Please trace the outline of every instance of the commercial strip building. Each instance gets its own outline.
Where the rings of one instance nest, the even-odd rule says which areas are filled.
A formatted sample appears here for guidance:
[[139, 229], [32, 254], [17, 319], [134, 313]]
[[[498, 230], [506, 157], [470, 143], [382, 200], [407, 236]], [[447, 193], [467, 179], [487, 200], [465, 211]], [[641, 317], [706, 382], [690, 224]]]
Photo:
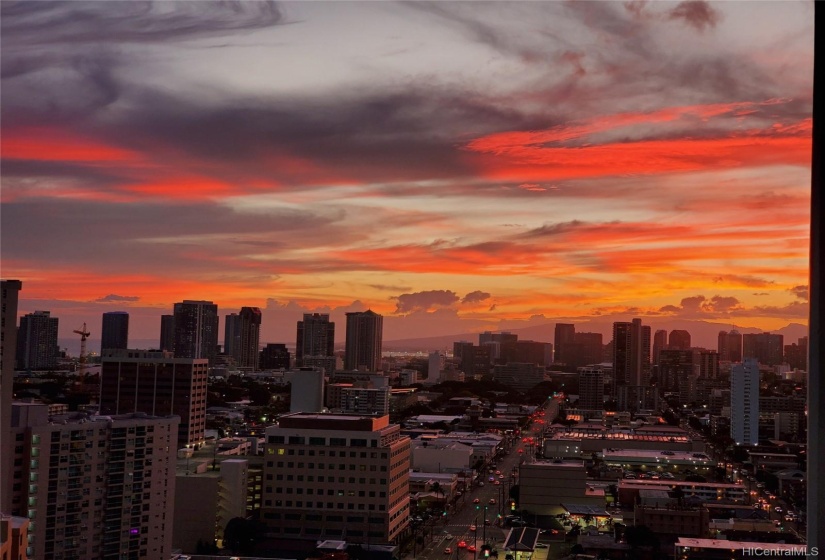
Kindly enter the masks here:
[[401, 435], [399, 425], [389, 424], [389, 417], [368, 417], [356, 415], [295, 413], [280, 417], [278, 425], [267, 428], [265, 453], [263, 502], [261, 518], [267, 527], [268, 536], [277, 539], [305, 540], [342, 539], [352, 543], [375, 544], [394, 543], [407, 526], [409, 519], [409, 485], [410, 439]]
[[744, 485], [738, 484], [699, 482], [667, 480], [619, 480], [618, 489], [619, 501], [624, 504], [635, 504], [640, 498], [642, 492], [653, 490], [663, 490], [669, 492], [679, 487], [685, 499], [694, 498], [702, 502], [715, 502], [744, 503], [748, 492]]
[[807, 550], [805, 545], [801, 545], [778, 543], [756, 542], [736, 541], [711, 539], [679, 538], [674, 547], [674, 554], [675, 560], [742, 560], [759, 557], [805, 557]]
[[522, 464], [519, 469], [520, 507], [528, 516], [554, 516], [565, 512], [568, 504], [603, 508], [605, 504], [604, 490], [588, 486], [586, 467], [582, 461], [572, 461], [554, 460], [552, 461], [539, 461]]
[[634, 469], [639, 468], [643, 471], [664, 472], [678, 472], [688, 469], [701, 474], [705, 474], [716, 467], [716, 462], [704, 453], [700, 452], [666, 451], [627, 449], [606, 448], [601, 452], [601, 457], [608, 466], [616, 466], [625, 469]]

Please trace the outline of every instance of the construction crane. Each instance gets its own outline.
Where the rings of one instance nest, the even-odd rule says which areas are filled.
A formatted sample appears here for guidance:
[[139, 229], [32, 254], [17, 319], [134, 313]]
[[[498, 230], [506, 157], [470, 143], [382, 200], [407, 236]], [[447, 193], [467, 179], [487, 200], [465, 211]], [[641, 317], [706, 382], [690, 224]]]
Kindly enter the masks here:
[[85, 369], [87, 356], [86, 351], [86, 343], [87, 337], [91, 334], [87, 330], [86, 323], [84, 322], [81, 328], [73, 331], [76, 334], [81, 335], [81, 343], [79, 361], [79, 370], [80, 386], [83, 387], [85, 380]]

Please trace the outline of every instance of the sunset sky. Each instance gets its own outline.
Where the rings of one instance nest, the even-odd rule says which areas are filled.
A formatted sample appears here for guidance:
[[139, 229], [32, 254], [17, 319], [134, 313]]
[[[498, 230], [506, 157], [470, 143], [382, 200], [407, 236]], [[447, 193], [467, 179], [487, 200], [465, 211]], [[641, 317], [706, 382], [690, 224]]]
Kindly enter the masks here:
[[157, 338], [160, 315], [185, 298], [218, 302], [221, 315], [247, 305], [263, 308], [263, 342], [294, 342], [295, 320], [305, 311], [341, 313], [369, 308], [385, 315], [385, 340], [603, 318], [696, 319], [768, 329], [806, 322], [813, 39], [812, 2], [338, 2], [266, 3], [2, 2], [2, 277], [23, 280], [20, 313], [46, 309], [61, 319], [61, 338], [85, 321], [98, 331], [103, 311], [124, 310], [132, 312], [131, 338]]

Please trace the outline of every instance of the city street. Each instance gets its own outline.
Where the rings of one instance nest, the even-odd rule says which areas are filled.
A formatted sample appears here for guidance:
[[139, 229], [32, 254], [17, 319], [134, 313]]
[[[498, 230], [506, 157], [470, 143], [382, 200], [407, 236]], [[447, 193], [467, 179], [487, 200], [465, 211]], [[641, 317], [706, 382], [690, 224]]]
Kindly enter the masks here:
[[[534, 423], [511, 444], [503, 457], [498, 459], [493, 473], [485, 472], [480, 479], [485, 483], [483, 487], [475, 486], [460, 497], [456, 504], [456, 511], [451, 512], [444, 520], [434, 525], [433, 537], [424, 544], [423, 550], [417, 544], [415, 556], [409, 553], [404, 557], [424, 560], [449, 559], [474, 560], [481, 557], [481, 546], [486, 543], [492, 544], [496, 550], [502, 544], [509, 529], [504, 527], [501, 520], [510, 513], [509, 487], [517, 483], [517, 472], [520, 461], [527, 458], [527, 454], [534, 451], [534, 447], [521, 443], [524, 437], [539, 437], [544, 425], [539, 423]], [[504, 560], [505, 551], [499, 549], [499, 559]], [[457, 546], [462, 540], [467, 544], [466, 548]], [[469, 546], [475, 546], [476, 552], [471, 551]], [[474, 532], [470, 530], [473, 525], [477, 528]], [[494, 471], [499, 471], [502, 475], [496, 475]], [[451, 549], [450, 553], [445, 552], [447, 548]], [[494, 477], [494, 481], [490, 482], [490, 477]], [[473, 503], [477, 498], [480, 503]], [[489, 524], [485, 526], [485, 518]]]

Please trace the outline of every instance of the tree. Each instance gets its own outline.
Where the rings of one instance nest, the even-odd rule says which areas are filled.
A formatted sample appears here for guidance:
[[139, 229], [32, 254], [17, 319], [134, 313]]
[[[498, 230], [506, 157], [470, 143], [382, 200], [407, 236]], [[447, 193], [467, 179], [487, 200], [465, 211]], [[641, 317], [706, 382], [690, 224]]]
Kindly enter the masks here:
[[627, 544], [636, 549], [646, 547], [657, 549], [659, 545], [659, 540], [656, 534], [648, 527], [644, 525], [638, 525], [640, 526], [627, 527], [624, 533]]
[[224, 541], [225, 547], [230, 549], [234, 553], [252, 554], [256, 533], [254, 524], [250, 521], [241, 517], [234, 517], [228, 522], [224, 531]]

